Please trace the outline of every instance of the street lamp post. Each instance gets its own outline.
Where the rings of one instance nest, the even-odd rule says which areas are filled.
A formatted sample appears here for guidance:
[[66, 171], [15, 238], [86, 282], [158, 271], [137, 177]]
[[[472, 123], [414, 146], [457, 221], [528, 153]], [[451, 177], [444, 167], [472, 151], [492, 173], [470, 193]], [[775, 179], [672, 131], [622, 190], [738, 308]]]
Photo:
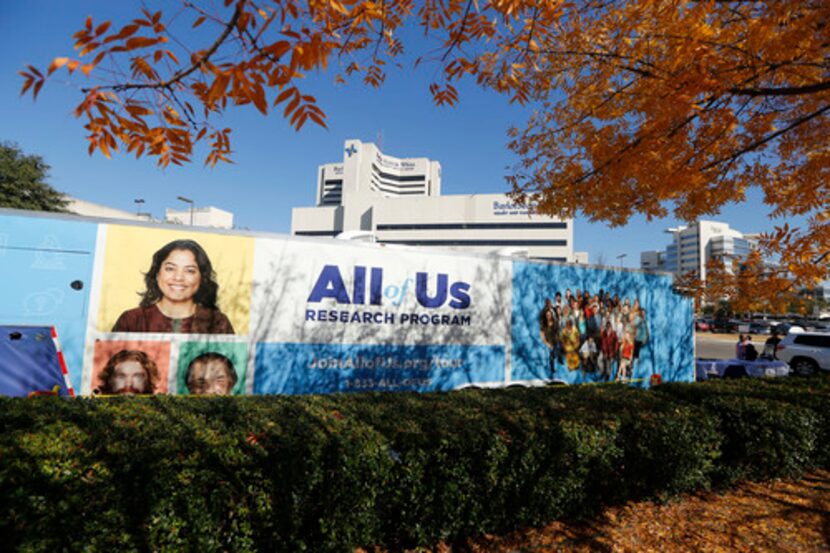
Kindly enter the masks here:
[[189, 204], [190, 208], [190, 226], [193, 226], [194, 208], [194, 202], [193, 200], [186, 197], [181, 196], [177, 196], [177, 199], [185, 203]]
[[619, 260], [620, 260], [620, 267], [624, 266], [623, 265], [623, 259], [628, 255], [625, 253], [623, 253], [615, 257]]
[[141, 211], [141, 206], [145, 203], [145, 199], [138, 198], [133, 200], [133, 201], [136, 205], [136, 215], [139, 216], [142, 214]]

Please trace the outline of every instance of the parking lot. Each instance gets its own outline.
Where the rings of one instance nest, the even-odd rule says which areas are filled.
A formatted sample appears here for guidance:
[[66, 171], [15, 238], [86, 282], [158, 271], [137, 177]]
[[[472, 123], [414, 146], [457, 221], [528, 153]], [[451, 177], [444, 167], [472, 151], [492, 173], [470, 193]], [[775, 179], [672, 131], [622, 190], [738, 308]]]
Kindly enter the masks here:
[[[738, 334], [715, 334], [707, 332], [697, 332], [695, 339], [696, 351], [695, 355], [697, 358], [720, 359], [727, 359], [734, 358], [736, 354], [735, 346], [738, 340]], [[762, 351], [764, 342], [769, 337], [765, 335], [753, 336], [753, 341], [758, 351]]]

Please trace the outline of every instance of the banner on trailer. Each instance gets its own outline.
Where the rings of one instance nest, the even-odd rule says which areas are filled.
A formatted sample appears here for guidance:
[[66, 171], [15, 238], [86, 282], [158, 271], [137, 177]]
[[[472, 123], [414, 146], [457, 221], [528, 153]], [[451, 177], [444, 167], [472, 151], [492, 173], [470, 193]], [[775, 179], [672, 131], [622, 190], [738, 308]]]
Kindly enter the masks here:
[[510, 289], [502, 284], [510, 279], [510, 262], [501, 258], [464, 257], [453, 254], [350, 245], [345, 243], [309, 244], [295, 241], [259, 239], [256, 246], [251, 339], [257, 344], [254, 385], [254, 393], [297, 393], [384, 389], [447, 390], [466, 384], [504, 382], [511, 302]]
[[[289, 239], [244, 237], [188, 230], [106, 225], [98, 273], [95, 322], [90, 329], [83, 392], [104, 394], [131, 393], [216, 394], [262, 393], [316, 393], [363, 390], [448, 390], [471, 384], [499, 384], [505, 382], [511, 320], [510, 261], [499, 257], [473, 257], [335, 242], [328, 244]], [[179, 320], [172, 312], [189, 305]], [[135, 381], [128, 385], [127, 371]]]
[[671, 276], [603, 268], [513, 260], [508, 257], [290, 237], [261, 236], [166, 225], [105, 223], [61, 216], [0, 213], [0, 274], [7, 285], [0, 295], [0, 324], [47, 324], [57, 326], [74, 388], [84, 394], [294, 394], [373, 390], [449, 390], [467, 386], [498, 386], [547, 382], [588, 383], [619, 379], [644, 385], [656, 380], [693, 380], [692, 301], [673, 293]]
[[647, 385], [653, 381], [692, 381], [694, 373], [693, 305], [691, 300], [673, 292], [671, 276], [602, 268], [518, 262], [513, 267], [512, 381], [531, 381], [557, 380], [571, 384], [621, 380]]

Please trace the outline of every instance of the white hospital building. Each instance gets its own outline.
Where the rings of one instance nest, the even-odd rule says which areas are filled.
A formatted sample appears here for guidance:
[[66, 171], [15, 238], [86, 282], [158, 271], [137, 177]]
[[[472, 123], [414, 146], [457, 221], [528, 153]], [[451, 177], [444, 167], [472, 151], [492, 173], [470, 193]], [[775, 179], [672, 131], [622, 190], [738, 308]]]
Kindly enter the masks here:
[[720, 259], [728, 270], [731, 270], [732, 260], [746, 257], [757, 245], [758, 235], [746, 234], [731, 228], [727, 223], [701, 220], [690, 225], [667, 229], [666, 232], [671, 235], [671, 242], [667, 245], [666, 250], [641, 252], [640, 259], [641, 269], [669, 271], [679, 275], [692, 273], [702, 280], [706, 279], [707, 263], [713, 259]]
[[515, 205], [503, 194], [441, 195], [441, 167], [438, 162], [424, 158], [397, 158], [383, 154], [374, 144], [348, 139], [345, 144], [343, 162], [319, 166], [317, 177], [316, 206], [292, 209], [292, 234], [299, 235], [333, 237], [348, 231], [367, 231], [373, 233], [379, 243], [453, 248], [482, 253], [527, 251], [528, 257], [574, 263], [572, 219], [560, 219], [529, 213], [527, 207]]

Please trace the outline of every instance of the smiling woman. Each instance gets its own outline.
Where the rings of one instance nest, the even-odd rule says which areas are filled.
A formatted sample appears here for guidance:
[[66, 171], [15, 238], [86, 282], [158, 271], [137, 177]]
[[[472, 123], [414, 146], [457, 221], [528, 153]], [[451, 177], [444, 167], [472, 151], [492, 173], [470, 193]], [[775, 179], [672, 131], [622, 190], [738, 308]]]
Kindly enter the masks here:
[[210, 334], [234, 334], [234, 330], [229, 320], [216, 305], [218, 289], [210, 260], [202, 247], [194, 240], [176, 240], [167, 244], [153, 255], [151, 267], [144, 277], [146, 288], [139, 307], [123, 312], [113, 327], [113, 332], [152, 332]]

